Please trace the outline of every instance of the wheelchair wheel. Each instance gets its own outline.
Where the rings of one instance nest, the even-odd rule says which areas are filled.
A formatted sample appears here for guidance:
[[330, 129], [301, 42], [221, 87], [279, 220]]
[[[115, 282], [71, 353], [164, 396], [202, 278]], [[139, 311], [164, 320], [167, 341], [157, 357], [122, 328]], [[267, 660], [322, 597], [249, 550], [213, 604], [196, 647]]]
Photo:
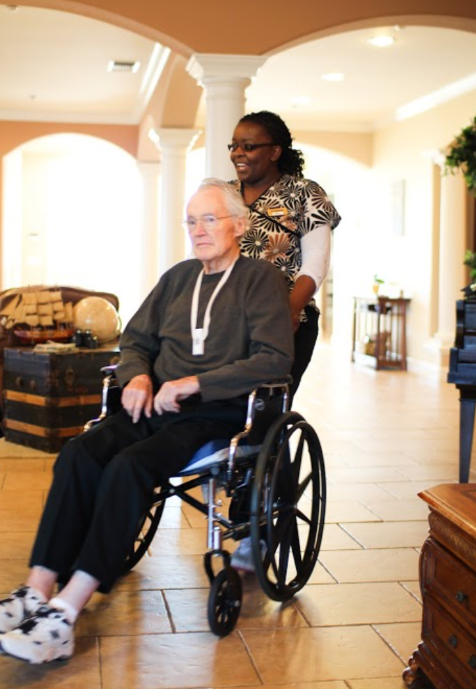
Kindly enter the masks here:
[[241, 610], [242, 592], [241, 578], [235, 570], [230, 567], [225, 567], [214, 578], [210, 590], [208, 602], [208, 619], [211, 631], [218, 636], [223, 637], [229, 634], [234, 628], [236, 624]]
[[135, 539], [133, 546], [127, 556], [124, 565], [124, 574], [135, 567], [147, 551], [154, 537], [160, 521], [165, 504], [165, 500], [157, 504], [152, 505], [148, 511], [141, 516], [138, 527], [138, 534]]
[[[261, 587], [270, 598], [277, 601], [287, 601], [304, 586], [310, 577], [316, 563], [323, 535], [325, 513], [326, 491], [324, 460], [319, 440], [313, 428], [297, 412], [287, 412], [277, 419], [267, 433], [258, 458], [252, 492], [251, 511], [251, 536], [255, 568]], [[264, 539], [267, 552], [262, 556], [261, 543]]]

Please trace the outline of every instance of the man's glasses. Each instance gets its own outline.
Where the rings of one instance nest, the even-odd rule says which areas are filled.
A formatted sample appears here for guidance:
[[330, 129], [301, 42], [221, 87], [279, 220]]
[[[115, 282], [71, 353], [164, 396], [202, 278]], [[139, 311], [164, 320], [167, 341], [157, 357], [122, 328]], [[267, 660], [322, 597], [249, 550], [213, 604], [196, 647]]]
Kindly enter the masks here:
[[211, 214], [207, 214], [198, 218], [190, 217], [183, 221], [182, 222], [183, 226], [190, 232], [195, 231], [199, 223], [208, 231], [213, 231], [218, 225], [220, 220], [231, 217], [236, 217], [232, 215], [217, 217]]
[[271, 143], [234, 143], [228, 144], [228, 151], [235, 152], [239, 148], [241, 148], [243, 152], [251, 152], [258, 148], [271, 146], [275, 146], [277, 144]]

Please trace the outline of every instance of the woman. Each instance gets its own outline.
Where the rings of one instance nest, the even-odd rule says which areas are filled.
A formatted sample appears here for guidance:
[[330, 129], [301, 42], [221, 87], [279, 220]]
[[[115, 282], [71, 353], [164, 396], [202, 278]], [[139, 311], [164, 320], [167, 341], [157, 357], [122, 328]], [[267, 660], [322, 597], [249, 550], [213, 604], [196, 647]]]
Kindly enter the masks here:
[[231, 160], [235, 167], [238, 179], [231, 182], [240, 192], [250, 211], [250, 226], [241, 243], [241, 252], [248, 257], [268, 260], [284, 273], [290, 290], [290, 302], [295, 333], [295, 360], [292, 372], [291, 400], [296, 392], [302, 376], [310, 361], [317, 337], [319, 311], [313, 298], [327, 274], [330, 260], [330, 233], [339, 223], [341, 218], [321, 187], [316, 183], [303, 177], [303, 159], [301, 151], [293, 148], [291, 134], [284, 121], [276, 114], [266, 111], [244, 115], [234, 130], [232, 142], [229, 146]]
[[[267, 111], [248, 114], [241, 118], [233, 133], [232, 142], [229, 146], [231, 160], [235, 167], [238, 179], [230, 183], [240, 191], [250, 213], [250, 225], [241, 242], [241, 251], [245, 256], [270, 261], [285, 275], [290, 291], [290, 303], [294, 329], [294, 363], [291, 373], [293, 381], [290, 390], [291, 403], [311, 358], [318, 334], [319, 311], [313, 298], [327, 275], [330, 259], [330, 233], [339, 223], [341, 218], [321, 187], [316, 183], [303, 177], [304, 162], [301, 151], [293, 148], [290, 130], [279, 116]], [[251, 539], [247, 537], [241, 540], [232, 557], [232, 567], [247, 572], [255, 571], [251, 548]], [[262, 541], [262, 551], [264, 555], [265, 545]]]

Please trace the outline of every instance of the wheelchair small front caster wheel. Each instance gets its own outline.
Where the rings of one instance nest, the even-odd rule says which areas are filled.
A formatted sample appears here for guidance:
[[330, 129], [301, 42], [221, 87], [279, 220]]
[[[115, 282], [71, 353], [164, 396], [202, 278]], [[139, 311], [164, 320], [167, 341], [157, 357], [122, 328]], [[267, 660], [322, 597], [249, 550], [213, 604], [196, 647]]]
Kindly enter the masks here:
[[240, 577], [236, 571], [230, 567], [226, 567], [215, 576], [211, 586], [208, 602], [208, 620], [212, 632], [218, 636], [223, 637], [229, 634], [234, 628], [236, 624], [241, 610], [242, 592], [242, 585]]

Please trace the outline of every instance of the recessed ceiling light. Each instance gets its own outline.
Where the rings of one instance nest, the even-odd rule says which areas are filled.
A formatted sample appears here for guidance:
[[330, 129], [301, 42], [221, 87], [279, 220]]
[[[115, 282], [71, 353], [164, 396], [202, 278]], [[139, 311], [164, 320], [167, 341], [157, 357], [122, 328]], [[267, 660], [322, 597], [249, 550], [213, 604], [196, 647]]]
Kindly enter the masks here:
[[300, 107], [308, 105], [311, 103], [311, 98], [307, 96], [297, 96], [291, 100], [291, 106], [294, 107]]
[[135, 73], [139, 70], [140, 66], [140, 62], [136, 61], [128, 61], [110, 60], [107, 67], [107, 72], [130, 72]]
[[382, 48], [384, 47], [388, 47], [394, 44], [395, 40], [392, 36], [383, 34], [379, 35], [376, 35], [368, 39], [367, 38], [367, 42], [373, 46]]
[[333, 72], [322, 75], [322, 79], [323, 79], [330, 82], [339, 82], [344, 80], [344, 74], [339, 72]]

